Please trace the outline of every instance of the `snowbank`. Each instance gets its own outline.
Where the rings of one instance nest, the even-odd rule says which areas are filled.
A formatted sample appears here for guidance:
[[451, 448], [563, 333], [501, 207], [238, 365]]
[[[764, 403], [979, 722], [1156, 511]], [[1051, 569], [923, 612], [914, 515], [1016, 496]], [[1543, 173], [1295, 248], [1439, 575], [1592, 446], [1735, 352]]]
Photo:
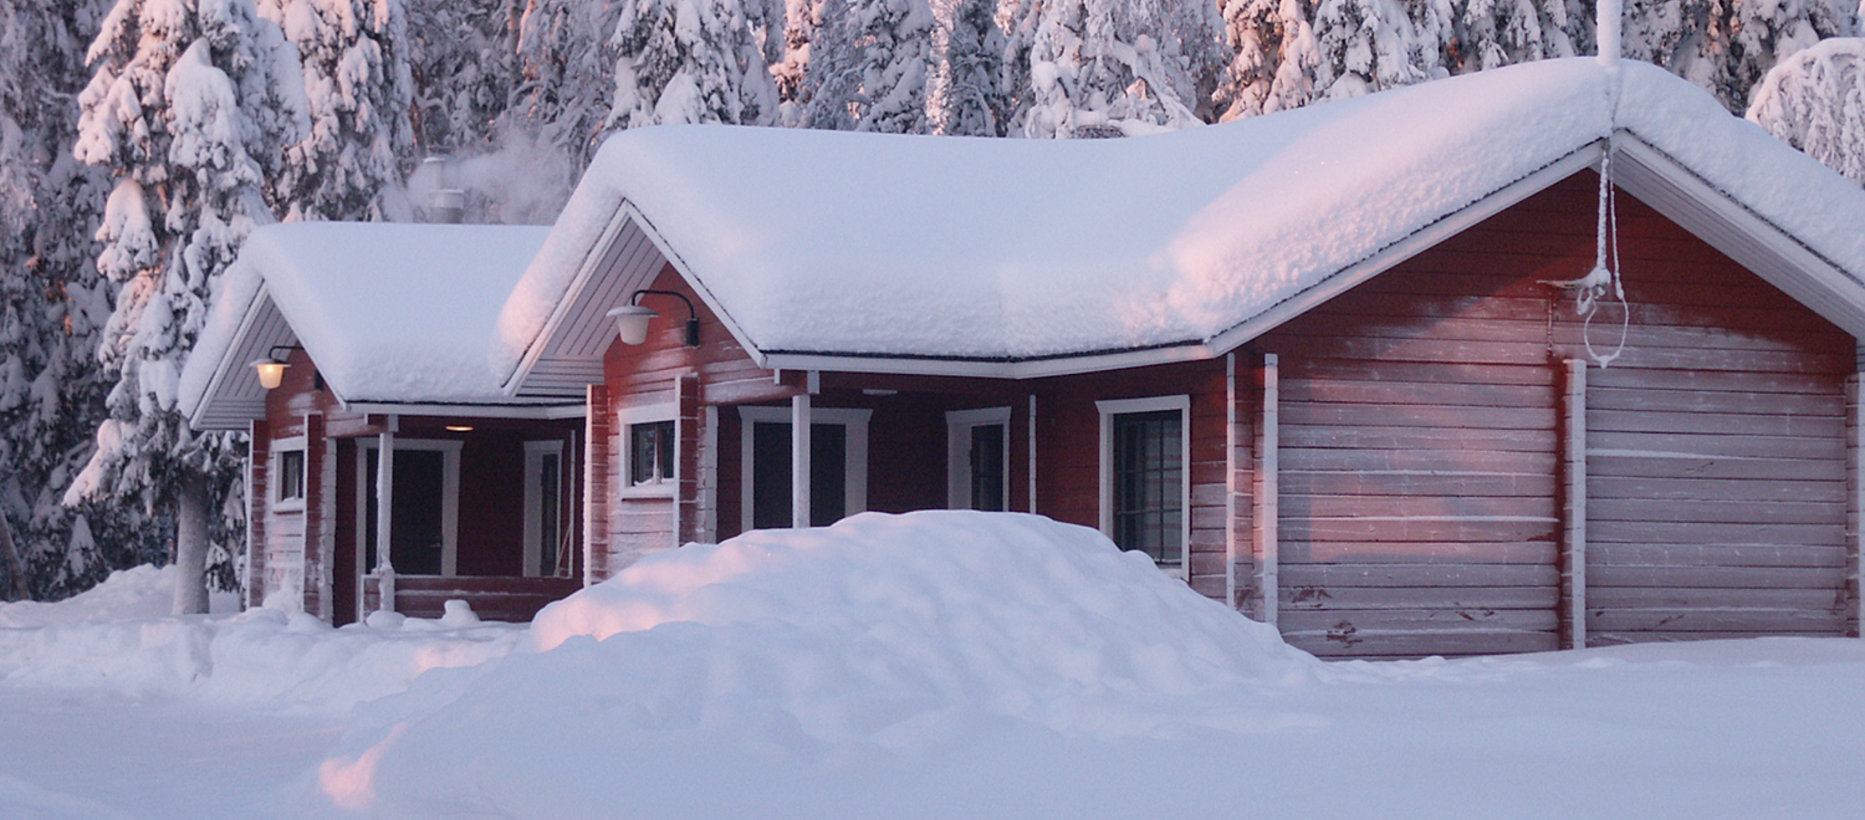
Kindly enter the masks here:
[[1025, 515], [932, 511], [901, 515], [861, 514], [824, 529], [753, 532], [718, 545], [692, 545], [646, 558], [611, 580], [546, 608], [530, 628], [529, 649], [469, 674], [435, 674], [420, 679], [406, 696], [376, 703], [322, 772], [321, 788], [336, 804], [420, 815], [468, 788], [494, 806], [528, 805], [542, 815], [585, 815], [615, 799], [640, 808], [641, 786], [690, 765], [761, 771], [767, 777], [961, 745], [981, 730], [1050, 738], [1112, 739], [1169, 737], [1208, 729], [1208, 715], [1186, 704], [1248, 701], [1235, 693], [1311, 681], [1316, 660], [1285, 645], [1273, 631], [1195, 593], [1136, 553], [1122, 553], [1096, 531]]
[[[174, 580], [172, 568], [140, 567], [115, 573], [100, 586], [63, 602], [0, 604], [0, 685], [62, 689], [123, 698], [186, 697], [225, 706], [247, 706], [303, 712], [339, 712], [361, 702], [404, 690], [414, 678], [431, 668], [473, 665], [508, 653], [524, 634], [520, 626], [393, 620], [388, 628], [332, 628], [309, 616], [260, 609], [233, 616], [168, 616]], [[237, 608], [231, 595], [216, 599], [216, 612]]]

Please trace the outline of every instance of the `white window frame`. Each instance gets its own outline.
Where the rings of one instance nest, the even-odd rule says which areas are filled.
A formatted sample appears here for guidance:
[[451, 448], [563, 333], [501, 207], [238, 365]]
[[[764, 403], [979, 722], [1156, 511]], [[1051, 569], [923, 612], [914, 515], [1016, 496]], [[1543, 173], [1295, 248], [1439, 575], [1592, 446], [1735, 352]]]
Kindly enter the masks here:
[[1181, 556], [1177, 566], [1162, 566], [1161, 571], [1189, 580], [1191, 544], [1191, 480], [1192, 466], [1190, 456], [1191, 429], [1190, 418], [1190, 396], [1185, 394], [1141, 398], [1096, 401], [1099, 417], [1099, 530], [1111, 540], [1115, 537], [1113, 522], [1113, 420], [1120, 415], [1175, 410], [1180, 413], [1181, 463]]
[[[303, 435], [272, 440], [268, 463], [269, 501], [274, 512], [302, 512], [306, 508], [310, 477], [309, 473], [308, 442]], [[296, 451], [302, 454], [301, 463], [300, 487], [304, 494], [294, 497], [283, 497], [284, 452]]]
[[[616, 496], [624, 499], [675, 498], [678, 489], [680, 464], [679, 442], [682, 432], [676, 404], [662, 403], [621, 408], [616, 413], [617, 446], [619, 471], [613, 482]], [[633, 426], [639, 424], [656, 423], [672, 421], [674, 425], [674, 452], [673, 456], [674, 474], [657, 483], [632, 484], [633, 466]]]
[[1011, 407], [1004, 406], [946, 412], [948, 447], [948, 509], [972, 509], [970, 455], [973, 428], [983, 426], [1001, 426], [1005, 430], [1002, 439], [1002, 510], [1009, 510], [1010, 478], [1010, 429]]
[[[540, 530], [546, 513], [556, 516], [559, 539], [566, 531], [566, 517], [563, 512], [563, 502], [567, 493], [568, 483], [565, 479], [564, 442], [558, 439], [524, 441], [524, 479], [523, 548], [524, 552], [522, 574], [527, 577], [550, 577], [538, 570], [542, 549]], [[542, 488], [538, 480], [539, 468], [546, 455], [556, 455], [558, 467], [558, 503], [555, 509], [546, 511], [543, 507]]]
[[[840, 424], [844, 429], [845, 517], [867, 510], [868, 446], [869, 424], [873, 411], [869, 409], [812, 407], [810, 411], [810, 424]], [[789, 424], [792, 420], [791, 408], [746, 405], [738, 407], [740, 419], [741, 489], [741, 531], [750, 531], [754, 515], [753, 482], [754, 468], [753, 425], [760, 422]]]
[[[457, 576], [460, 469], [460, 456], [464, 441], [457, 439], [422, 439], [404, 438], [398, 435], [394, 438], [393, 446], [396, 451], [439, 451], [443, 454], [442, 509], [442, 525], [443, 547], [441, 575], [445, 577]], [[374, 567], [362, 567], [369, 545], [363, 542], [367, 535], [368, 485], [369, 475], [367, 451], [379, 449], [379, 441], [372, 437], [358, 438], [356, 498], [356, 516], [357, 560], [362, 576], [372, 572]]]

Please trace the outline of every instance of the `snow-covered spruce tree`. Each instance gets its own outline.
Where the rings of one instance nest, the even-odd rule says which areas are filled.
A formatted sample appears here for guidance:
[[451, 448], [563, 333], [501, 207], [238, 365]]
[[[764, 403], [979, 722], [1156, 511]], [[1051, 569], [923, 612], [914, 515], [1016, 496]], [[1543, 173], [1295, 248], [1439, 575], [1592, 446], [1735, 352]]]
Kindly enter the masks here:
[[61, 503], [66, 487], [90, 454], [109, 384], [101, 377], [96, 355], [98, 333], [109, 314], [112, 288], [95, 267], [94, 232], [109, 182], [108, 174], [80, 163], [71, 154], [76, 135], [75, 97], [88, 78], [83, 55], [106, 9], [103, 0], [22, 0], [0, 5], [0, 227], [0, 354], [0, 504], [10, 537], [0, 544], [0, 597], [59, 598], [89, 587], [108, 571], [155, 558], [163, 542], [138, 509], [109, 504], [67, 508]]
[[784, 0], [782, 59], [770, 67], [777, 88], [779, 107], [775, 122], [785, 127], [796, 127], [803, 121], [808, 103], [808, 87], [805, 81], [812, 52], [812, 43], [822, 19], [823, 0]]
[[766, 124], [776, 115], [777, 91], [739, 0], [639, 0], [625, 7], [610, 42], [616, 53], [613, 104], [608, 120], [610, 127], [623, 128], [670, 123]]
[[412, 113], [416, 144], [403, 163], [414, 163], [428, 155], [447, 154], [470, 155], [484, 151], [493, 141], [493, 122], [505, 114], [513, 99], [518, 78], [516, 45], [526, 0], [403, 0], [407, 23], [405, 27], [414, 98]]
[[1746, 116], [1783, 141], [1808, 154], [1857, 183], [1865, 186], [1865, 38], [1837, 38], [1826, 40], [1775, 65], [1755, 89]]
[[975, 136], [1004, 136], [1014, 105], [1011, 95], [1004, 88], [1004, 60], [1007, 43], [995, 20], [998, 3], [993, 0], [955, 0], [950, 6], [939, 79], [931, 104], [937, 131], [941, 134]]
[[[517, 47], [519, 77], [511, 105], [496, 121], [503, 132], [494, 135], [495, 142], [516, 143], [518, 134], [531, 136], [540, 146], [549, 146], [568, 158], [568, 170], [576, 174], [587, 165], [605, 132], [615, 88], [613, 76], [616, 55], [608, 42], [628, 4], [619, 0], [529, 0], [519, 25]], [[561, 186], [567, 190], [576, 180], [564, 179]]]
[[1590, 4], [1584, 7], [1576, 0], [1454, 0], [1454, 32], [1450, 68], [1453, 74], [1482, 70], [1529, 61], [1591, 53], [1591, 33], [1594, 23]]
[[926, 108], [927, 85], [932, 63], [933, 14], [926, 0], [826, 0], [805, 81], [809, 88], [804, 125], [809, 128], [919, 134], [932, 131]]
[[1449, 76], [1449, 51], [1454, 35], [1454, 12], [1448, 0], [1420, 0], [1414, 3], [1397, 0], [1321, 0], [1313, 10], [1318, 62], [1311, 71], [1317, 100], [1340, 99]]
[[1734, 112], [1746, 111], [1750, 90], [1776, 62], [1825, 38], [1857, 36], [1859, 6], [1846, 0], [1781, 0], [1777, 2], [1749, 2], [1745, 0], [1635, 0], [1627, 3], [1624, 36], [1625, 56], [1658, 64], [1710, 91]]
[[399, 0], [257, 0], [260, 14], [278, 25], [299, 53], [309, 125], [301, 141], [288, 147], [278, 175], [270, 183], [272, 201], [287, 220], [354, 220], [409, 219], [412, 213], [400, 195], [401, 159], [412, 151], [413, 135], [408, 113], [413, 97], [402, 8]]
[[271, 220], [261, 186], [278, 169], [286, 147], [301, 140], [303, 93], [297, 56], [276, 25], [260, 17], [251, 0], [121, 0], [106, 17], [87, 55], [94, 73], [81, 95], [76, 158], [111, 171], [116, 180], [99, 231], [98, 269], [121, 287], [99, 350], [100, 362], [117, 381], [106, 399], [110, 417], [97, 430], [98, 449], [67, 493], [67, 500], [104, 499], [139, 501], [147, 509], [173, 508], [178, 522], [175, 557], [182, 570], [176, 597], [177, 612], [201, 611], [206, 605], [202, 574], [208, 551], [231, 556], [244, 523], [209, 513], [231, 507], [225, 497], [240, 492], [245, 445], [236, 436], [192, 433], [176, 409], [176, 379], [201, 326], [212, 287], [253, 225]]
[[1273, 112], [1300, 105], [1314, 97], [1313, 76], [1308, 70], [1319, 63], [1318, 44], [1308, 17], [1309, 6], [1300, 0], [1224, 0], [1221, 10], [1232, 59], [1216, 94], [1223, 108], [1220, 119], [1227, 120]]
[[1039, 138], [1134, 135], [1193, 126], [1213, 117], [1213, 96], [1227, 59], [1219, 13], [1215, 3], [1196, 0], [1056, 0], [1052, 2], [1019, 2], [999, 18], [1011, 40], [1008, 51], [1014, 59], [1026, 61], [1027, 68], [1012, 69], [1013, 76], [1027, 72], [1029, 87], [1023, 94], [1010, 133]]

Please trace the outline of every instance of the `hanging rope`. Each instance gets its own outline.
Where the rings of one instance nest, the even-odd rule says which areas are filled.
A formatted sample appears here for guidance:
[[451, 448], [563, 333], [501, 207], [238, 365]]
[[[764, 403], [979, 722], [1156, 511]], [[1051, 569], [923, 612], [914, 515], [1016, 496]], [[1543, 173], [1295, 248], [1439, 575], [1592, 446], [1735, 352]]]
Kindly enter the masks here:
[[[1611, 176], [1612, 146], [1609, 138], [1601, 169], [1596, 237], [1596, 266], [1588, 275], [1579, 281], [1580, 287], [1576, 295], [1576, 309], [1584, 317], [1582, 340], [1589, 358], [1603, 370], [1623, 354], [1629, 332], [1629, 306], [1626, 301], [1621, 277], [1616, 215], [1616, 189]], [[1599, 311], [1601, 302], [1609, 295], [1618, 302], [1621, 315], [1621, 326], [1618, 342], [1609, 354], [1601, 354], [1592, 343], [1592, 324]]]

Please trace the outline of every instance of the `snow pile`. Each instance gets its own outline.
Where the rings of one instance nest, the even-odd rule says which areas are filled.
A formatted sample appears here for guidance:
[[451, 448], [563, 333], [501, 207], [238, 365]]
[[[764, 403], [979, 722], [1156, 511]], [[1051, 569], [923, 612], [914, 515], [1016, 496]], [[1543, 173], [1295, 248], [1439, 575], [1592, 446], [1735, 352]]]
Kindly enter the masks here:
[[1210, 729], [1186, 704], [1248, 701], [1237, 693], [1297, 685], [1313, 679], [1314, 659], [1283, 644], [1275, 632], [1196, 594], [1137, 554], [1121, 552], [1096, 531], [1026, 515], [933, 511], [903, 515], [861, 514], [824, 529], [753, 532], [718, 545], [693, 545], [644, 559], [615, 578], [545, 609], [532, 624], [532, 649], [470, 673], [426, 675], [404, 696], [376, 704], [324, 768], [319, 786], [336, 804], [418, 815], [469, 789], [497, 807], [530, 803], [545, 814], [581, 815], [632, 793], [674, 767], [700, 766], [726, 772], [760, 767], [765, 776], [966, 745], [977, 731], [1098, 740], [1171, 737]]
[[[469, 618], [437, 621], [398, 619], [377, 628], [351, 627], [336, 630], [307, 615], [257, 609], [235, 616], [167, 616], [173, 589], [173, 568], [141, 567], [116, 573], [99, 587], [67, 601], [50, 604], [22, 603], [0, 606], [0, 686], [53, 688], [132, 698], [185, 697], [218, 703], [310, 712], [334, 712], [405, 689], [414, 678], [431, 668], [474, 665], [507, 654], [525, 633], [519, 626], [480, 624]], [[231, 597], [221, 597], [215, 608], [232, 608]]]
[[[15, 629], [101, 622], [134, 618], [154, 618], [168, 615], [172, 610], [177, 570], [172, 566], [141, 565], [112, 573], [99, 585], [69, 599], [55, 602], [24, 601], [0, 604], [0, 629]], [[210, 610], [217, 613], [229, 613], [238, 611], [237, 593], [213, 592], [210, 596]]]

